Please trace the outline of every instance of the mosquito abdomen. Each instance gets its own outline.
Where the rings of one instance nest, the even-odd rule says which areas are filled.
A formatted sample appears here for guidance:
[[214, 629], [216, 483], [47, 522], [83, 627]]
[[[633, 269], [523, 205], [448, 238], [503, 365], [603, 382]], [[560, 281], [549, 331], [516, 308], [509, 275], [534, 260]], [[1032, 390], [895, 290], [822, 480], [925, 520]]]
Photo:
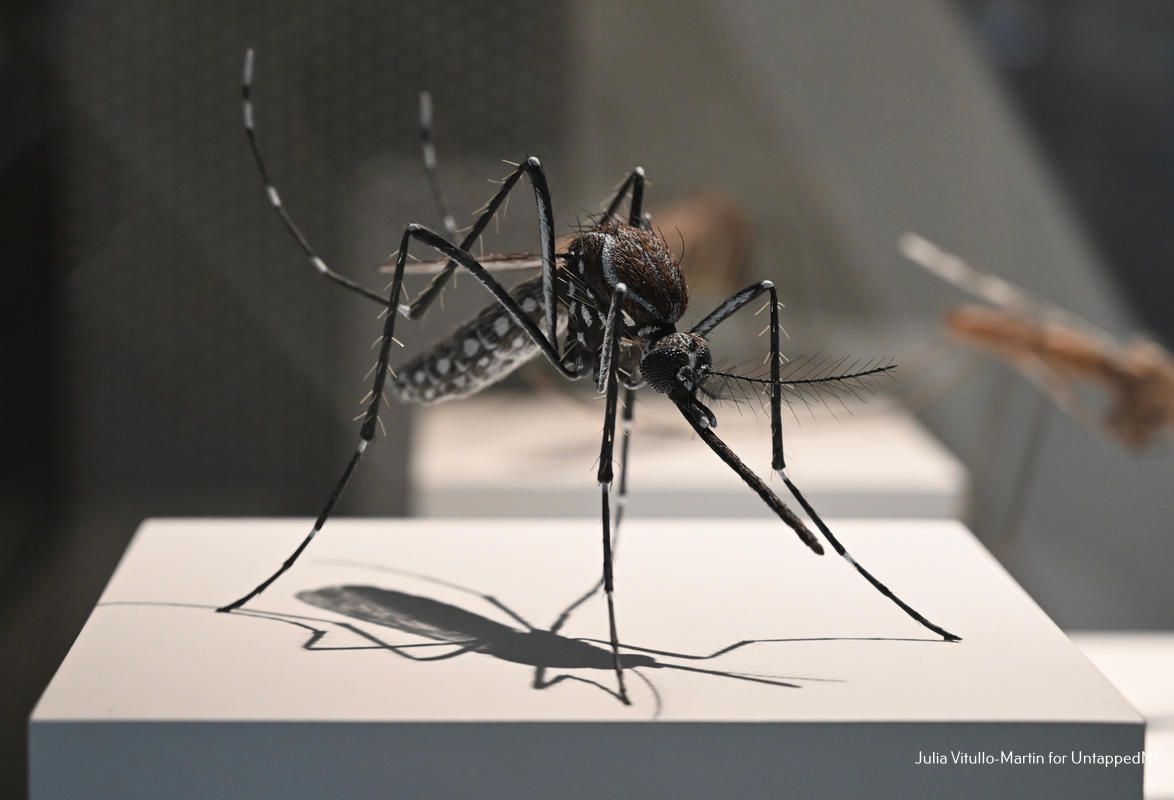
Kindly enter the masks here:
[[[396, 377], [391, 387], [392, 396], [403, 402], [418, 403], [431, 403], [470, 396], [504, 378], [538, 353], [540, 349], [499, 303], [494, 302], [481, 311], [474, 319], [458, 328], [446, 339], [429, 350], [395, 369]], [[528, 317], [541, 325], [543, 317], [542, 300], [542, 283], [540, 277], [519, 284], [510, 293]]]

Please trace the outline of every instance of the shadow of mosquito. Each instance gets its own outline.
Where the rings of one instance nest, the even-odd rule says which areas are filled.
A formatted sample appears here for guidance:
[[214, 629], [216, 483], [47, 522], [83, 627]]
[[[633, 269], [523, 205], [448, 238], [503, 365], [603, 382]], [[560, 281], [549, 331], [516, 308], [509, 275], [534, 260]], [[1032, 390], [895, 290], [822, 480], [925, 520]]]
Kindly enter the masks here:
[[[440, 661], [466, 655], [479, 654], [534, 668], [530, 687], [542, 691], [568, 681], [588, 685], [623, 703], [618, 691], [592, 678], [571, 674], [562, 670], [600, 670], [609, 673], [614, 669], [608, 640], [565, 636], [561, 632], [576, 610], [599, 592], [600, 581], [560, 611], [548, 628], [537, 627], [496, 597], [459, 584], [423, 574], [355, 561], [322, 559], [325, 563], [393, 574], [472, 595], [510, 619], [510, 625], [453, 604], [422, 595], [371, 585], [347, 584], [300, 591], [295, 596], [302, 602], [330, 613], [429, 640], [396, 645], [351, 622], [325, 618], [251, 609], [238, 609], [232, 615], [285, 623], [310, 634], [300, 647], [307, 651], [383, 650], [416, 662]], [[715, 659], [751, 645], [769, 643], [836, 641], [900, 641], [937, 643], [938, 639], [885, 637], [812, 637], [741, 640], [704, 655], [622, 644], [621, 664], [647, 686], [654, 701], [653, 719], [661, 715], [664, 699], [644, 670], [673, 670], [782, 688], [801, 689], [800, 682], [839, 683], [837, 679], [762, 674], [706, 668], [666, 660], [697, 662]], [[105, 601], [98, 606], [165, 606], [214, 610], [212, 605], [159, 602]], [[322, 642], [331, 629], [342, 630], [364, 640], [365, 644], [333, 645]], [[424, 653], [435, 648], [448, 648], [435, 656]]]
[[[508, 617], [510, 625], [453, 604], [415, 594], [368, 585], [340, 585], [298, 592], [297, 599], [323, 610], [431, 640], [430, 644], [416, 644], [407, 647], [448, 646], [453, 649], [436, 656], [422, 656], [399, 645], [393, 646], [346, 622], [334, 623], [373, 643], [363, 648], [380, 647], [412, 660], [423, 661], [443, 660], [469, 654], [480, 654], [535, 668], [530, 686], [541, 691], [565, 682], [588, 684], [622, 703], [620, 693], [601, 682], [562, 670], [614, 670], [608, 640], [565, 636], [561, 632], [577, 609], [599, 593], [603, 584], [599, 580], [560, 611], [548, 627], [536, 626], [495, 596], [446, 580], [405, 570], [358, 561], [321, 558], [321, 563], [387, 573], [445, 587], [474, 597]], [[660, 716], [663, 706], [662, 695], [643, 670], [673, 670], [796, 690], [802, 682], [839, 683], [839, 679], [764, 674], [706, 668], [667, 661], [707, 661], [757, 643], [850, 640], [855, 637], [821, 637], [798, 639], [748, 639], [728, 645], [708, 654], [691, 654], [621, 643], [621, 664], [647, 686], [655, 702], [653, 718]], [[927, 638], [898, 639], [898, 641], [938, 641]], [[861, 640], [894, 640], [881, 637], [857, 637]], [[549, 671], [561, 671], [550, 677]]]

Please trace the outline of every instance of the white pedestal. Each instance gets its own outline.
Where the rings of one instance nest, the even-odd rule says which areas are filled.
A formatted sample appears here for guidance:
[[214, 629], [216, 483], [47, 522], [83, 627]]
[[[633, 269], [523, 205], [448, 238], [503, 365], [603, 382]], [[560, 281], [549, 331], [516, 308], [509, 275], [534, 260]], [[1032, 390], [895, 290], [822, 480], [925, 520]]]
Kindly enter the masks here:
[[[541, 395], [496, 393], [420, 409], [415, 418], [411, 459], [414, 512], [426, 517], [595, 517], [599, 514], [595, 480], [602, 423], [603, 402], [583, 402], [555, 393]], [[815, 417], [797, 408], [798, 421], [785, 409], [785, 442], [789, 472], [826, 517], [947, 518], [958, 515], [967, 487], [966, 469], [907, 413], [878, 399], [848, 412], [836, 405], [837, 420], [819, 405]], [[638, 402], [632, 443], [629, 509], [636, 515], [650, 517], [771, 517], [771, 513], [690, 430], [675, 407], [662, 397], [643, 391]], [[761, 477], [772, 476], [769, 416], [719, 405], [717, 431]]]
[[[32, 717], [30, 753], [33, 798], [85, 798], [600, 797], [1140, 798], [1140, 766], [916, 765], [919, 753], [1094, 753], [1134, 753], [1142, 748], [1143, 725], [1137, 714], [959, 524], [939, 521], [840, 522], [835, 526], [855, 556], [927, 615], [965, 637], [961, 644], [938, 642], [877, 593], [838, 557], [815, 558], [781, 524], [746, 520], [634, 521], [623, 534], [617, 567], [618, 619], [633, 705], [617, 703], [607, 649], [586, 640], [606, 637], [604, 602], [597, 596], [574, 611], [557, 636], [548, 629], [598, 575], [599, 530], [588, 521], [339, 520], [330, 524], [295, 568], [241, 614], [217, 615], [210, 608], [235, 597], [276, 566], [308, 528], [306, 521], [150, 521], [143, 526]], [[532, 632], [478, 593], [488, 593], [534, 626]], [[752, 675], [790, 684], [752, 682]]]
[[1093, 632], [1072, 633], [1072, 640], [1121, 692], [1146, 720], [1146, 750], [1152, 760], [1146, 766], [1144, 794], [1146, 800], [1174, 800], [1174, 631], [1125, 631]]

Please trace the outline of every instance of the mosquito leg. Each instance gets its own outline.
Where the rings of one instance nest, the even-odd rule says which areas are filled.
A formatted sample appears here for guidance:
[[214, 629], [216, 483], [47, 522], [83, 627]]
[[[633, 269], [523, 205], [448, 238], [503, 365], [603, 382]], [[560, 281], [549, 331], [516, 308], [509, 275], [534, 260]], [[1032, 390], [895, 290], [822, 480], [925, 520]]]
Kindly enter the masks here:
[[692, 328], [691, 332], [707, 338], [711, 331], [761, 295], [766, 292], [772, 292], [772, 299], [775, 298], [773, 281], [765, 280], [751, 285], [735, 293], [719, 305]]
[[606, 398], [604, 422], [597, 476], [601, 492], [603, 559], [603, 585], [607, 604], [610, 640], [619, 693], [623, 702], [628, 703], [620, 657], [614, 603], [613, 561], [610, 514], [610, 489], [613, 478], [612, 462], [618, 393], [618, 364], [622, 302], [627, 291], [624, 283], [618, 283], [614, 288], [603, 340], [600, 374], [605, 384]]
[[779, 321], [777, 297], [773, 284], [769, 288], [771, 296], [771, 351], [770, 358], [772, 387], [771, 396], [772, 446], [772, 465], [800, 505], [836, 552], [853, 566], [875, 589], [894, 603], [919, 624], [939, 635], [947, 641], [960, 641], [960, 637], [933, 623], [901, 599], [852, 557], [790, 478], [786, 469], [781, 432], [780, 385]]
[[603, 216], [605, 220], [610, 219], [616, 215], [620, 206], [627, 195], [631, 192], [631, 199], [628, 224], [636, 228], [643, 224], [643, 198], [646, 179], [644, 169], [638, 166], [629, 174], [607, 206]]
[[961, 637], [933, 623], [901, 599], [857, 561], [851, 555], [835, 536], [783, 469], [778, 472], [793, 495], [837, 553], [846, 560], [879, 592], [899, 607], [909, 616], [924, 627], [940, 636], [947, 641], [961, 641]]
[[422, 152], [425, 171], [436, 208], [446, 233], [451, 240], [456, 241], [458, 237], [456, 221], [450, 211], [445, 199], [438, 173], [438, 164], [432, 130], [433, 122], [433, 106], [431, 94], [423, 90], [419, 96], [419, 118]]
[[691, 332], [708, 338], [711, 331], [764, 293], [769, 293], [771, 306], [771, 353], [770, 364], [772, 449], [775, 457], [774, 469], [779, 470], [782, 456], [781, 396], [779, 334], [777, 292], [772, 281], [764, 280], [735, 293], [693, 327]]
[[[538, 211], [546, 330], [551, 345], [557, 342], [557, 324], [554, 225], [551, 198], [547, 181], [540, 162], [536, 157], [529, 157], [514, 169], [491, 199], [457, 248], [466, 254], [484, 231], [510, 192], [524, 174], [532, 187]], [[423, 316], [436, 299], [459, 264], [467, 267], [467, 260], [463, 261], [437, 245], [432, 245], [450, 260], [410, 305], [400, 309], [409, 319], [417, 319]], [[439, 237], [452, 249], [453, 243]], [[485, 268], [478, 265], [483, 273]]]
[[[239, 608], [262, 592], [291, 567], [328, 520], [337, 502], [345, 490], [354, 471], [375, 435], [383, 392], [389, 368], [390, 347], [393, 342], [397, 313], [388, 313], [385, 317], [378, 359], [370, 401], [361, 426], [359, 441], [323, 508], [309, 533], [276, 571], [245, 595], [216, 610], [226, 613]], [[385, 302], [393, 308], [397, 305], [401, 295], [407, 252], [408, 233], [405, 233], [389, 297]]]
[[[801, 507], [836, 552], [853, 566], [875, 589], [893, 602], [918, 623], [949, 641], [957, 641], [961, 638], [934, 624], [898, 597], [884, 584], [852, 557], [787, 474], [783, 445], [781, 420], [780, 335], [779, 307], [776, 290], [772, 281], [763, 281], [735, 294], [692, 328], [694, 333], [706, 336], [718, 325], [761, 294], [769, 292], [770, 322], [770, 357], [772, 452], [772, 467], [780, 476]], [[748, 473], [734, 454], [707, 428], [702, 428], [686, 409], [682, 408], [686, 417], [704, 440], [737, 472], [740, 465]], [[756, 487], [744, 473], [742, 477], [770, 504], [773, 493], [764, 494], [765, 486]], [[774, 498], [783, 509], [787, 508]]]
[[700, 438], [752, 489], [783, 522], [795, 532], [802, 542], [819, 556], [824, 552], [822, 546], [800, 517], [788, 506], [742, 461], [708, 425], [702, 423], [688, 406], [678, 405], [680, 411]]
[[[524, 329], [556, 368], [567, 377], [573, 379], [579, 377], [562, 363], [555, 340], [548, 340], [537, 326], [525, 313], [505, 288], [467, 252], [457, 247], [435, 231], [413, 223], [406, 226], [397, 257], [392, 289], [387, 305], [398, 306], [410, 243], [415, 238], [470, 272], [495, 298], [520, 327]], [[380, 405], [389, 368], [389, 356], [398, 314], [388, 313], [385, 318], [380, 350], [370, 401], [361, 429], [359, 442], [332, 493], [310, 532], [277, 571], [247, 594], [218, 610], [224, 612], [233, 611], [259, 594], [290, 568], [325, 524], [346, 487], [355, 468], [375, 435]]]
[[[553, 327], [556, 317], [553, 277], [551, 282], [544, 281], [544, 290], [549, 301], [546, 308], [547, 321], [552, 324], [552, 334], [549, 338], [520, 306], [518, 302], [502, 284], [469, 252], [453, 244], [440, 234], [424, 226], [413, 223], [406, 227], [397, 259], [397, 271], [403, 266], [411, 240], [415, 240], [439, 253], [457, 267], [466, 269], [483, 286], [488, 290], [518, 326], [530, 337], [556, 369], [569, 380], [577, 380], [580, 376], [575, 370], [564, 364], [558, 349], [556, 331]], [[499, 204], [512, 184], [508, 181], [491, 202], [489, 212]], [[530, 163], [540, 171], [538, 160], [531, 158], [514, 173], [514, 183]]]
[[269, 202], [287, 230], [297, 243], [317, 273], [338, 285], [383, 305], [388, 302], [382, 293], [369, 289], [334, 271], [320, 258], [306, 237], [283, 206], [280, 196], [270, 177], [259, 143], [254, 124], [254, 108], [252, 100], [252, 82], [254, 67], [254, 50], [248, 49], [245, 56], [242, 79], [242, 109], [244, 129], [257, 167], [264, 184]]
[[[422, 226], [410, 225], [405, 230], [397, 258], [389, 297], [361, 286], [330, 269], [320, 257], [286, 211], [271, 180], [256, 136], [251, 92], [255, 53], [250, 49], [246, 52], [242, 78], [242, 113], [246, 134], [272, 206], [317, 272], [336, 283], [394, 310], [386, 315], [370, 403], [364, 417], [357, 446], [309, 533], [275, 572], [244, 596], [217, 610], [225, 613], [237, 609], [262, 592], [291, 567], [328, 520], [359, 462], [373, 438], [389, 367], [388, 362], [398, 311], [409, 317], [421, 316], [443, 287], [444, 282], [458, 264], [465, 267], [489, 290], [564, 376], [573, 379], [579, 377], [563, 364], [557, 346], [557, 320], [552, 210], [548, 186], [539, 161], [530, 157], [515, 169], [492, 199], [459, 248], [439, 235]], [[465, 249], [479, 237], [493, 215], [524, 173], [532, 186], [538, 207], [541, 239], [545, 314], [549, 338], [525, 315], [510, 295]], [[412, 306], [400, 305], [409, 242], [414, 236], [440, 252], [450, 260], [424, 294]]]
[[[546, 323], [550, 342], [556, 342], [557, 311], [555, 305], [555, 260], [552, 205], [548, 185], [540, 163], [537, 158], [528, 158], [509, 175], [460, 244], [460, 249], [468, 251], [481, 235], [518, 180], [525, 174], [533, 189], [538, 209]], [[316, 272], [338, 285], [383, 305], [389, 303], [383, 293], [364, 287], [330, 268], [317, 252], [286, 210], [271, 178], [256, 134], [252, 87], [254, 68], [254, 51], [250, 48], [245, 55], [242, 79], [242, 112], [244, 127], [256, 165], [264, 183], [269, 202]], [[425, 95], [421, 97], [421, 131], [426, 169], [446, 228], [452, 236], [456, 233], [455, 224], [446, 210], [435, 170], [435, 150], [431, 140], [431, 99]], [[411, 305], [400, 305], [397, 294], [396, 307], [400, 313], [413, 320], [422, 317], [438, 296], [456, 268], [455, 259], [451, 258]]]
[[628, 489], [627, 487], [629, 475], [628, 463], [631, 433], [634, 419], [636, 396], [636, 390], [630, 387], [625, 387], [625, 391], [621, 422], [620, 475], [618, 494], [616, 505], [615, 520], [612, 540], [613, 555], [618, 546], [621, 525], [625, 512]]
[[[634, 415], [636, 396], [636, 390], [631, 387], [626, 387], [622, 417], [622, 435], [620, 455], [620, 480], [611, 545], [613, 564], [618, 547], [621, 522], [625, 513], [627, 490], [629, 444]], [[593, 584], [589, 590], [577, 598], [559, 614], [548, 630], [552, 633], [557, 633], [567, 622], [572, 614], [582, 605], [595, 595], [603, 586], [602, 578]]]

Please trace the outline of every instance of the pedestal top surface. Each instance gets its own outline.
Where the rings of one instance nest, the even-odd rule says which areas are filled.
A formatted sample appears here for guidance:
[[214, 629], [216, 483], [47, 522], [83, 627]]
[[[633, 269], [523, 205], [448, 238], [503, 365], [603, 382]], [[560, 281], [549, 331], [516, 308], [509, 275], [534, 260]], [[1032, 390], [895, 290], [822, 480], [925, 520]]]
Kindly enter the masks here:
[[832, 523], [851, 553], [906, 601], [965, 640], [942, 643], [875, 591], [841, 557], [809, 553], [780, 522], [629, 519], [619, 544], [616, 578], [617, 618], [633, 705], [625, 708], [613, 695], [604, 600], [599, 594], [572, 608], [600, 573], [599, 524], [587, 521], [335, 520], [320, 534], [295, 567], [240, 613], [216, 614], [211, 609], [240, 595], [279, 565], [309, 528], [306, 520], [150, 520], [141, 528], [80, 636], [34, 712], [33, 722], [68, 720], [560, 721], [567, 720], [835, 721], [1090, 721], [1138, 723], [1138, 715], [962, 526], [948, 521], [857, 521]]

